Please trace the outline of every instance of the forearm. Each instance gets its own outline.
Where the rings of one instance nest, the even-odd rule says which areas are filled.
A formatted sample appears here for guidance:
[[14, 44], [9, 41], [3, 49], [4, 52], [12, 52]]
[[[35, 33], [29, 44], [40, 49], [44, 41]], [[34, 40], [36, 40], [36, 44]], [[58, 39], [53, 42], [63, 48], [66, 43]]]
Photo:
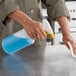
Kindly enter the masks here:
[[45, 36], [45, 32], [43, 28], [41, 23], [37, 21], [32, 20], [32, 18], [31, 18], [21, 11], [19, 10], [15, 10], [17, 11], [14, 11], [8, 15], [8, 17], [16, 21], [21, 24], [26, 31], [28, 35], [32, 38], [33, 38], [37, 39], [35, 38], [40, 39], [44, 39], [46, 35]]
[[14, 11], [8, 15], [8, 17], [16, 21], [22, 25], [24, 28], [26, 23], [27, 25], [29, 21], [32, 21], [32, 19], [24, 13], [23, 12], [19, 10], [16, 10]]
[[67, 19], [68, 18], [63, 16], [61, 17], [56, 18], [56, 19], [58, 22], [60, 26], [62, 31], [62, 35], [65, 36], [70, 36], [70, 31]]

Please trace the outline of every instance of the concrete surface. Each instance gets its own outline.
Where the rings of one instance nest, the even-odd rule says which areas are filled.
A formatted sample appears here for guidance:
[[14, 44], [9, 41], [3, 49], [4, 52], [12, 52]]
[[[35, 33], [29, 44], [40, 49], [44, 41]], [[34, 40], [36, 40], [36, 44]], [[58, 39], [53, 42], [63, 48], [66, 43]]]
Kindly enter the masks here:
[[27, 48], [20, 51], [13, 55], [9, 55], [1, 54], [0, 57], [0, 76], [76, 76], [76, 59], [71, 56], [70, 50], [69, 50], [63, 45], [57, 45], [53, 46], [50, 45], [46, 46], [46, 49], [45, 46], [41, 47], [39, 47]]

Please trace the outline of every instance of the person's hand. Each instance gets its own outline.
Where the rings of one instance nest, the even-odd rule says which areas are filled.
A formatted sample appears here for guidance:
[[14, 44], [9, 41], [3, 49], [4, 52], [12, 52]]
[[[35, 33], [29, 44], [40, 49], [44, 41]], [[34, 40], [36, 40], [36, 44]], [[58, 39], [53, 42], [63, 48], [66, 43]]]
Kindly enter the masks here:
[[38, 39], [44, 39], [46, 36], [45, 32], [42, 26], [43, 26], [42, 23], [41, 23], [37, 21], [31, 20], [33, 21], [27, 21], [27, 22], [24, 26], [24, 28], [27, 33], [31, 38]]
[[16, 21], [21, 24], [27, 33], [31, 38], [38, 39], [44, 39], [46, 37], [45, 33], [44, 29], [43, 31], [42, 23], [41, 23], [37, 21], [32, 20], [30, 17], [20, 10], [16, 10], [14, 11], [9, 14], [8, 13], [8, 17]]
[[76, 41], [70, 36], [66, 37], [63, 37], [63, 42], [67, 47], [69, 50], [70, 48], [68, 43], [69, 41], [73, 49], [73, 52], [76, 56]]

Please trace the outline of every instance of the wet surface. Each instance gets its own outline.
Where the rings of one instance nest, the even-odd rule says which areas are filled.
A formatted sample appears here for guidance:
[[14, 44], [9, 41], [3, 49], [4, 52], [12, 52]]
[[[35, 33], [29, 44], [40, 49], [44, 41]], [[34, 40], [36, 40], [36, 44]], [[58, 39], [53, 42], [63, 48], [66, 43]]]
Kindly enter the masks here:
[[59, 45], [51, 46], [49, 45], [45, 47], [33, 47], [24, 49], [18, 52], [13, 55], [9, 55], [1, 54], [0, 57], [0, 76], [76, 76], [76, 59], [72, 57], [70, 51], [63, 45]]

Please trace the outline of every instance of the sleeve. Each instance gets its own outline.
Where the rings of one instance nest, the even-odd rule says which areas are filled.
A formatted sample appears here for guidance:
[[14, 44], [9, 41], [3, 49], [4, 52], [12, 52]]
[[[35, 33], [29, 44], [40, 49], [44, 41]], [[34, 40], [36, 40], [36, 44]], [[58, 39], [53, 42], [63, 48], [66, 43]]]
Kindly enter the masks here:
[[14, 1], [15, 0], [0, 0], [0, 21], [2, 22], [6, 19], [8, 18], [6, 18], [8, 14], [20, 8], [19, 7]]
[[70, 16], [70, 15], [65, 3], [65, 0], [42, 0], [42, 1], [45, 5], [47, 9], [48, 17], [48, 18], [52, 20], [56, 20], [57, 17], [62, 16], [66, 16], [68, 19]]

